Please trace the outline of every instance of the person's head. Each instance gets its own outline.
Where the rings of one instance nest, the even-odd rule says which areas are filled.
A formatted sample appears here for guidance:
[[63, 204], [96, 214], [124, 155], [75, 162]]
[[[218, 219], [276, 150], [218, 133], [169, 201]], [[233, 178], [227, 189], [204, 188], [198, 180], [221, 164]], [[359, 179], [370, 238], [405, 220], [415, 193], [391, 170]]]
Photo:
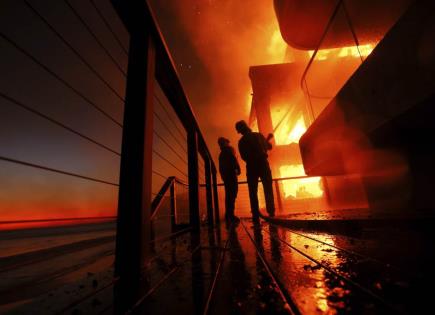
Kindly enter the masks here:
[[218, 144], [221, 149], [225, 147], [229, 146], [230, 141], [229, 140], [229, 139], [223, 137], [219, 137], [218, 140]]
[[236, 127], [237, 132], [243, 135], [251, 131], [251, 130], [247, 124], [244, 120], [239, 120], [235, 125], [235, 129]]

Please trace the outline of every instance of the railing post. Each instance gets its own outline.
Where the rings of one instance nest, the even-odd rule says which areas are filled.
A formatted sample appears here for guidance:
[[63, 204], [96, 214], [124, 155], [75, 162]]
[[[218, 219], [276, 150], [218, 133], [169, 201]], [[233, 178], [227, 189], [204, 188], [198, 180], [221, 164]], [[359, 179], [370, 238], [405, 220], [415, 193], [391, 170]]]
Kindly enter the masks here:
[[177, 216], [176, 205], [176, 192], [175, 188], [176, 182], [177, 181], [173, 180], [170, 187], [170, 205], [171, 225], [171, 230], [174, 231], [175, 231], [177, 222], [176, 214]]
[[278, 208], [281, 213], [283, 212], [283, 208], [281, 196], [280, 187], [280, 183], [276, 180], [274, 181], [275, 185], [276, 194], [277, 198]]
[[199, 203], [199, 181], [198, 158], [198, 136], [196, 130], [189, 130], [187, 135], [188, 153], [188, 170], [189, 192], [189, 208], [190, 226], [195, 230], [199, 230], [200, 226]]
[[132, 291], [125, 294], [124, 307], [128, 307], [136, 299], [134, 288], [139, 282], [142, 269], [149, 251], [151, 203], [152, 148], [153, 132], [153, 86], [155, 70], [155, 49], [150, 34], [145, 30], [131, 35], [130, 44], [126, 94], [125, 99], [121, 162], [120, 173], [120, 182], [118, 208], [115, 266], [115, 275], [120, 278], [120, 285]]
[[207, 210], [208, 225], [212, 226], [214, 225], [214, 221], [213, 216], [214, 216], [213, 209], [213, 201], [212, 184], [211, 163], [211, 158], [207, 156], [207, 157], [208, 158], [204, 159], [205, 170], [206, 190]]
[[213, 185], [214, 207], [215, 223], [218, 224], [220, 223], [220, 216], [218, 192], [217, 179], [217, 171], [215, 166], [213, 162], [211, 166], [212, 178]]

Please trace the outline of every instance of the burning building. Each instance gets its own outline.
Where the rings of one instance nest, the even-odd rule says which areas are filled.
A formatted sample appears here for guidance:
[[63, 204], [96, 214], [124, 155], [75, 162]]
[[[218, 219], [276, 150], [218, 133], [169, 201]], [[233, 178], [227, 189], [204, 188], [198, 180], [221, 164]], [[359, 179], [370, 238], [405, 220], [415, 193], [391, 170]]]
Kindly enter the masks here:
[[[305, 205], [324, 208], [396, 208], [403, 205], [403, 200], [422, 200], [419, 192], [426, 181], [422, 179], [421, 171], [410, 173], [410, 168], [417, 169], [407, 138], [399, 139], [402, 135], [393, 121], [407, 117], [397, 118], [401, 109], [393, 103], [402, 104], [407, 98], [410, 109], [420, 99], [427, 99], [432, 86], [426, 80], [431, 74], [416, 80], [423, 84], [421, 88], [411, 84], [401, 87], [403, 100], [386, 99], [382, 89], [392, 90], [398, 83], [391, 79], [395, 76], [408, 83], [412, 64], [420, 63], [419, 51], [426, 56], [425, 61], [429, 64], [430, 45], [425, 41], [423, 24], [411, 26], [407, 20], [429, 20], [423, 15], [425, 4], [419, 6], [409, 1], [316, 1], [308, 3], [297, 0], [275, 0], [275, 9], [283, 39], [293, 49], [298, 49], [297, 56], [289, 63], [252, 66], [249, 71], [252, 87], [252, 100], [250, 124], [264, 134], [274, 133], [275, 148], [270, 156], [274, 178], [285, 178], [310, 175], [300, 179], [278, 181], [283, 202], [310, 199]], [[407, 53], [401, 57], [405, 67], [400, 74], [387, 60], [402, 49]], [[423, 32], [412, 48], [403, 49], [404, 34]], [[387, 128], [390, 133], [375, 132], [380, 128]], [[383, 69], [382, 80], [378, 77], [379, 69]], [[289, 202], [285, 210], [292, 210]]]
[[[255, 66], [251, 67], [249, 73], [252, 84], [252, 104], [249, 124], [264, 134], [274, 133], [274, 148], [271, 152], [269, 158], [274, 177], [285, 178], [305, 175], [299, 150], [299, 139], [305, 132], [310, 122], [309, 114], [305, 105], [303, 92], [299, 87], [299, 79], [304, 69], [302, 63], [286, 63], [282, 64]], [[276, 188], [281, 198], [278, 203], [283, 205], [288, 210], [287, 200], [314, 198], [321, 197], [323, 193], [320, 177], [293, 180], [282, 180], [276, 183]]]

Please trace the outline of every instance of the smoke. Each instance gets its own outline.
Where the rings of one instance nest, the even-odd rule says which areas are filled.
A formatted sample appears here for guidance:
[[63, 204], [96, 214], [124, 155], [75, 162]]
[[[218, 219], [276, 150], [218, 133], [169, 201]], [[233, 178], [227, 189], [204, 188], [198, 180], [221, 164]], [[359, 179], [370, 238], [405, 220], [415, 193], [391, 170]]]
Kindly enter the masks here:
[[[235, 147], [238, 137], [234, 128], [234, 123], [238, 120], [243, 119], [247, 120], [249, 115], [251, 83], [248, 75], [249, 67], [253, 65], [282, 63], [285, 59], [288, 48], [281, 37], [274, 11], [272, 1], [253, 1], [207, 0], [159, 1], [155, 0], [151, 2], [175, 60], [186, 90], [210, 148], [216, 159], [218, 151], [217, 136], [224, 136], [229, 138]], [[189, 44], [193, 47], [193, 55], [189, 61], [185, 56], [184, 61], [177, 59], [183, 59], [183, 50], [188, 50]], [[188, 39], [190, 43], [180, 43], [176, 38], [180, 33]], [[195, 66], [197, 57], [203, 68]], [[204, 77], [208, 80], [198, 80], [198, 77]], [[182, 29], [178, 29], [173, 26], [177, 25]], [[175, 30], [179, 34], [172, 34]]]

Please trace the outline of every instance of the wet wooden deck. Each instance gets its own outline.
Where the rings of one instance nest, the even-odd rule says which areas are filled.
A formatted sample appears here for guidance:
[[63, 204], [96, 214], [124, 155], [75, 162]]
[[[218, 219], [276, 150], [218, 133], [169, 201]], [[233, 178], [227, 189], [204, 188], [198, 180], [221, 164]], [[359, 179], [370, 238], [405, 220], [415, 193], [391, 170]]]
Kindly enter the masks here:
[[[200, 234], [189, 232], [181, 233], [174, 237], [156, 237], [152, 247], [152, 257], [147, 266], [141, 288], [142, 296], [129, 313], [142, 314], [335, 314], [422, 313], [430, 307], [431, 284], [435, 278], [429, 272], [435, 260], [433, 253], [434, 241], [431, 230], [375, 229], [365, 229], [344, 234], [312, 232], [297, 230], [263, 221], [256, 225], [249, 219], [244, 219], [240, 223], [213, 229], [203, 226]], [[94, 257], [95, 253], [88, 247], [58, 258], [64, 266], [61, 277], [53, 270], [54, 277], [51, 282], [42, 282], [43, 274], [49, 274], [50, 265], [41, 261], [21, 266], [12, 273], [19, 277], [19, 271], [30, 274], [33, 267], [38, 266], [41, 271], [32, 290], [42, 286], [49, 288], [58, 286], [37, 297], [16, 290], [2, 299], [24, 296], [25, 300], [15, 299], [18, 305], [3, 310], [13, 314], [43, 313], [48, 314], [66, 313], [77, 314], [113, 314], [116, 300], [112, 267], [107, 258], [95, 259], [88, 266], [74, 264], [82, 255]], [[81, 279], [73, 281], [80, 273]]]

